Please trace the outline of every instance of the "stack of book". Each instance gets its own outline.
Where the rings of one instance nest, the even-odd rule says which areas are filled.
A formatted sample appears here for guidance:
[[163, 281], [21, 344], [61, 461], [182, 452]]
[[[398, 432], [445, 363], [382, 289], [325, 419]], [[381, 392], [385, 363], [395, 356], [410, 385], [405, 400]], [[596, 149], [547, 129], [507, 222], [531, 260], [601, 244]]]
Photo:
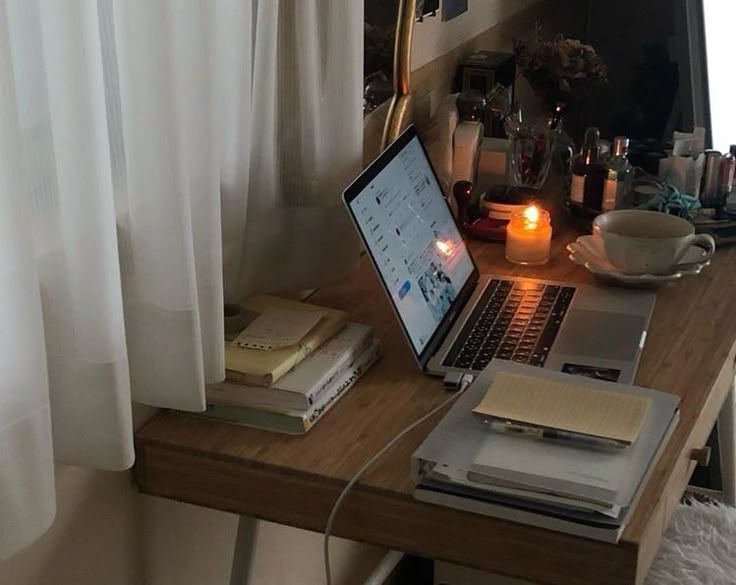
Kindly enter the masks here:
[[679, 397], [665, 392], [572, 376], [510, 362], [494, 361], [465, 392], [413, 456], [413, 471], [417, 484], [414, 497], [424, 501], [607, 542], [617, 542], [627, 523], [644, 485], [678, 421]]
[[206, 389], [207, 409], [202, 416], [288, 434], [304, 434], [344, 395], [378, 358], [378, 342], [369, 326], [348, 322], [345, 312], [267, 295], [255, 295], [240, 305], [239, 322], [226, 335], [226, 381], [208, 385]]

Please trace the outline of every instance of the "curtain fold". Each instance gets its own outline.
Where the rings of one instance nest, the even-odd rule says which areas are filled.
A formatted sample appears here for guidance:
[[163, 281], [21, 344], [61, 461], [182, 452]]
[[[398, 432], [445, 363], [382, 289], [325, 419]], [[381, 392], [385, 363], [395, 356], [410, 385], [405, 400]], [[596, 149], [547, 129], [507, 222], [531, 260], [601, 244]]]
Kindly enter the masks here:
[[[44, 250], [36, 250], [43, 298], [55, 454], [56, 460], [117, 470], [129, 468], [133, 461], [129, 381], [115, 222], [98, 19], [95, 3], [74, 3], [68, 6], [51, 0], [27, 3], [27, 10], [39, 18], [42, 47], [41, 59], [35, 66], [45, 76], [48, 112], [29, 110], [28, 120], [47, 118], [42, 124], [49, 137], [48, 145], [55, 184], [46, 186], [46, 195], [54, 200], [55, 206], [47, 208], [42, 220], [49, 239]], [[37, 147], [29, 143], [26, 150], [31, 151]]]
[[[273, 0], [256, 2], [250, 16], [254, 38], [251, 94], [247, 101], [255, 114], [249, 124], [241, 119], [245, 109], [230, 107], [232, 128], [249, 127], [250, 144], [241, 141], [234, 146], [240, 153], [223, 161], [223, 216], [228, 216], [231, 202], [234, 212], [224, 229], [226, 299], [234, 301], [257, 289], [274, 291], [313, 287], [345, 276], [354, 268], [360, 251], [356, 236], [340, 201], [340, 193], [360, 171], [362, 158], [363, 0], [328, 1], [324, 0]], [[249, 159], [247, 174], [230, 166], [232, 160], [237, 165]]]
[[[211, 104], [214, 46], [214, 4], [194, 1], [160, 2], [130, 0], [114, 3], [115, 40], [119, 67], [121, 114], [126, 170], [123, 213], [119, 219], [121, 258], [133, 399], [144, 403], [186, 410], [204, 409], [204, 380], [222, 379], [224, 372], [224, 348], [212, 342], [223, 330], [215, 324], [222, 319], [222, 277], [220, 271], [219, 178], [214, 147], [214, 112]], [[208, 358], [209, 371], [206, 375], [202, 339], [202, 318], [209, 333]], [[201, 301], [206, 313], [200, 315], [200, 291], [205, 294]]]
[[357, 243], [339, 199], [341, 191], [360, 168], [362, 141], [362, 1], [292, 0], [0, 0], [0, 377], [0, 561], [37, 538], [53, 522], [55, 461], [111, 470], [129, 469], [134, 459], [131, 401], [196, 412], [205, 408], [204, 385], [224, 378], [223, 299], [239, 300], [248, 292], [294, 290], [316, 286], [346, 274], [357, 262]]
[[0, 546], [0, 559], [17, 549], [30, 543], [50, 525], [55, 513], [53, 462], [46, 360], [39, 284], [36, 272], [30, 218], [30, 211], [24, 187], [24, 170], [20, 149], [21, 131], [18, 116], [18, 107], [9, 40], [8, 14], [4, 4], [0, 2], [0, 137], [0, 279], [0, 371], [2, 375], [0, 386]]

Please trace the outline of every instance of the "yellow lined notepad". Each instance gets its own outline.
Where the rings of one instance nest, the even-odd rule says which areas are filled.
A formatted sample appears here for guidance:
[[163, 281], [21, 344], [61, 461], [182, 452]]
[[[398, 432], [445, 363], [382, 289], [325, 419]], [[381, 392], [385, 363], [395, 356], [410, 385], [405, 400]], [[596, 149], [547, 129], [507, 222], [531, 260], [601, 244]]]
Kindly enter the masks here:
[[613, 392], [541, 378], [505, 372], [499, 372], [482, 400], [472, 411], [476, 414], [548, 428], [562, 430], [615, 440], [630, 444], [636, 440], [649, 407], [650, 400], [644, 397]]

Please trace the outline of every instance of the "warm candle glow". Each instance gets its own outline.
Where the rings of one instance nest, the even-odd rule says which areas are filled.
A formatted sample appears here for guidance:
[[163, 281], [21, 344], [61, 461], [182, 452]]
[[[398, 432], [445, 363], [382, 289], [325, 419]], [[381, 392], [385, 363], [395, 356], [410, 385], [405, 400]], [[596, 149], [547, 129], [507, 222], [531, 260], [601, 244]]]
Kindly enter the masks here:
[[540, 214], [539, 210], [536, 206], [532, 205], [524, 209], [523, 214], [525, 219], [528, 224], [529, 229], [534, 229], [539, 221]]
[[550, 254], [551, 238], [552, 229], [550, 223], [550, 216], [548, 212], [535, 206], [531, 205], [513, 215], [506, 229], [506, 258], [510, 261], [521, 264], [530, 265], [543, 264], [547, 262]]
[[436, 240], [436, 247], [444, 254], [448, 256], [452, 255], [453, 249], [452, 242], [448, 241]]

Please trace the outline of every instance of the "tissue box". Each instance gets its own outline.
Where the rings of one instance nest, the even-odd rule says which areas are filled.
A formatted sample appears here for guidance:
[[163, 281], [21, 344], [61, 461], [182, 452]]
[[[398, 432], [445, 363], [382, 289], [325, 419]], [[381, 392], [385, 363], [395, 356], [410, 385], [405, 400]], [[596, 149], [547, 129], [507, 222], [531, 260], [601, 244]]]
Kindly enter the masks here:
[[692, 196], [699, 197], [705, 162], [705, 127], [695, 127], [693, 133], [673, 132], [673, 150], [669, 157], [660, 161], [658, 174], [661, 179], [671, 184], [681, 192]]
[[668, 158], [660, 160], [658, 174], [659, 178], [669, 183], [678, 189], [682, 193], [699, 197], [706, 155], [702, 153], [696, 156], [688, 156], [670, 155]]

